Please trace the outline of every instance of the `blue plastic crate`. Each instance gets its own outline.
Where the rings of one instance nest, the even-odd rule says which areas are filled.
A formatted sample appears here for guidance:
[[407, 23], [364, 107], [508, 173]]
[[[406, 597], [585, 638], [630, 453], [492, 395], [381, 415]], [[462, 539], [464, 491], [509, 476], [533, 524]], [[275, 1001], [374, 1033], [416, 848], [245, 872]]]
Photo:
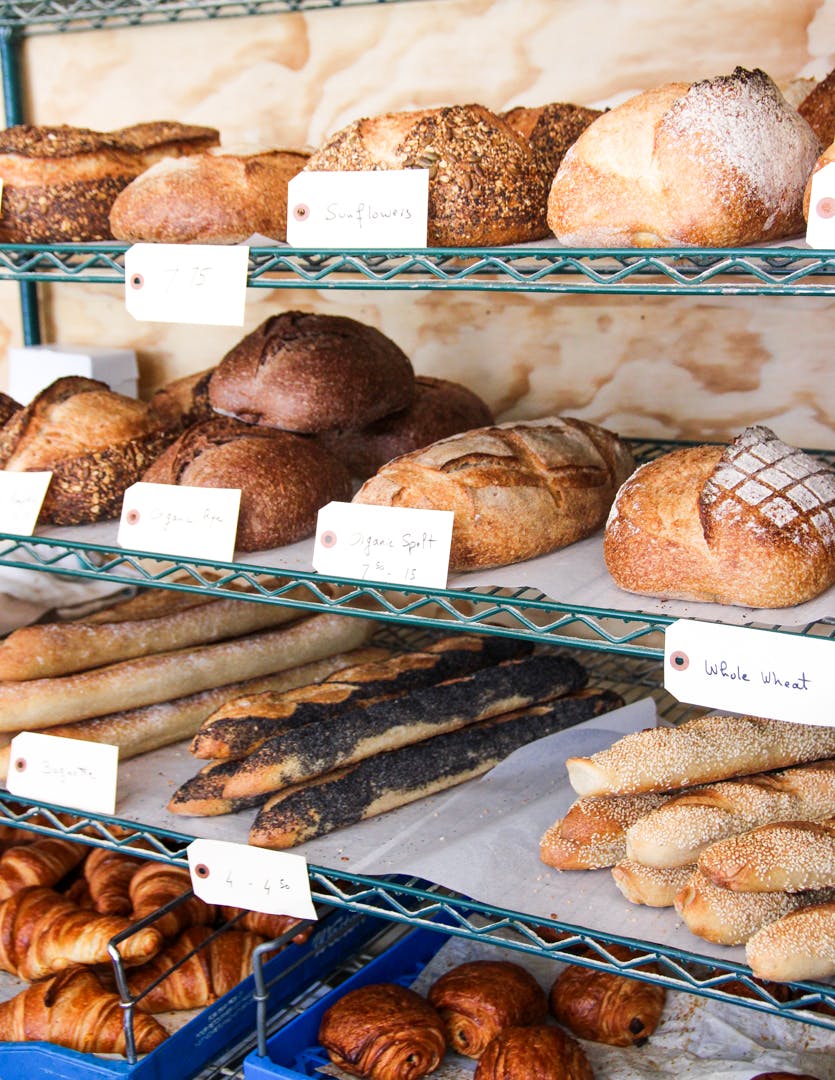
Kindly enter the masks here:
[[358, 987], [375, 983], [393, 982], [408, 987], [448, 939], [442, 931], [420, 929], [412, 931], [306, 1010], [273, 1035], [267, 1042], [267, 1056], [263, 1057], [254, 1052], [244, 1059], [244, 1080], [297, 1080], [318, 1075], [317, 1070], [330, 1061], [327, 1052], [318, 1044], [318, 1030], [324, 1012], [347, 992]]
[[[123, 1059], [95, 1056], [41, 1042], [0, 1042], [0, 1080], [176, 1080], [188, 1080], [235, 1044], [256, 1031], [256, 1006], [253, 994], [255, 979], [252, 975], [169, 1037], [158, 1047], [132, 1064]], [[309, 940], [303, 945], [292, 944], [264, 965], [264, 975], [269, 984], [268, 1010], [277, 1012], [307, 987], [326, 976], [336, 966], [365, 945], [385, 924], [382, 920], [349, 911], [335, 911], [316, 926]]]

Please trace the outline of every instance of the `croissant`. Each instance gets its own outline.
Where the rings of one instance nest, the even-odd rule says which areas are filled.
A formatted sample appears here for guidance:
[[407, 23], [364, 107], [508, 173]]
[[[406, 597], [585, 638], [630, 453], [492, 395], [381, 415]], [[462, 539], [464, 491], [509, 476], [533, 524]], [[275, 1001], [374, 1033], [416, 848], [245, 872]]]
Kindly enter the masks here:
[[200, 1008], [212, 1003], [233, 988], [251, 973], [253, 951], [267, 939], [245, 930], [226, 930], [215, 933], [209, 927], [197, 925], [186, 929], [161, 952], [148, 963], [128, 972], [128, 986], [133, 997], [140, 995], [159, 978], [164, 976], [159, 984], [150, 988], [141, 1000], [141, 1007], [151, 1013]]
[[580, 1044], [557, 1026], [534, 1026], [505, 1028], [486, 1048], [479, 1061], [474, 1074], [474, 1080], [595, 1080], [592, 1068]]
[[[98, 915], [82, 908], [66, 897], [46, 887], [32, 886], [20, 890], [0, 904], [0, 968], [28, 980], [40, 979], [73, 965], [110, 963], [108, 944], [113, 937], [129, 928], [129, 920], [120, 916]], [[118, 949], [126, 965], [141, 963], [151, 958], [162, 947], [162, 939], [156, 930], [150, 927], [138, 931], [120, 943]]]
[[120, 851], [103, 848], [96, 848], [91, 851], [84, 864], [84, 876], [88, 885], [93, 907], [102, 914], [131, 915], [133, 908], [129, 892], [129, 884], [135, 873], [147, 861]]
[[[191, 879], [187, 868], [148, 861], [132, 875], [129, 885], [129, 895], [132, 906], [132, 918], [137, 921], [153, 913], [164, 905], [191, 891]], [[193, 895], [157, 920], [153, 924], [164, 938], [173, 938], [185, 928], [195, 925], [208, 925], [214, 922], [216, 915], [216, 908]]]
[[[572, 965], [565, 968], [552, 985], [549, 996], [552, 1015], [578, 1037], [615, 1046], [643, 1045], [655, 1030], [660, 1020], [667, 994], [663, 987], [629, 978], [619, 974]], [[631, 955], [627, 949], [610, 944], [607, 949], [615, 958], [623, 960]]]
[[325, 1012], [321, 1020], [318, 1038], [333, 1063], [351, 1075], [379, 1080], [418, 1080], [437, 1068], [445, 1052], [446, 1040], [442, 1021], [435, 1009], [416, 992], [395, 984], [370, 984], [349, 991]]
[[[105, 989], [93, 971], [82, 967], [72, 967], [50, 978], [34, 984], [0, 1005], [0, 1041], [44, 1041], [82, 1052], [124, 1054], [126, 1049], [122, 1007], [118, 995]], [[148, 1053], [167, 1039], [167, 1032], [154, 1018], [136, 1010], [133, 1016], [135, 1046], [138, 1053]]]
[[504, 1029], [513, 1026], [523, 1026], [541, 1023], [547, 1017], [548, 1005], [545, 993], [530, 973], [517, 964], [507, 961], [476, 960], [459, 965], [442, 975], [429, 989], [428, 1000], [438, 1011], [444, 1023], [448, 1042], [457, 1053], [478, 1059], [490, 1041]]
[[302, 928], [299, 919], [291, 916], [271, 914], [229, 906], [222, 906], [219, 911], [224, 919], [229, 920], [236, 918], [235, 928], [246, 930], [259, 935], [268, 940], [273, 940], [281, 937], [296, 925], [300, 926], [300, 931], [291, 939], [294, 944], [302, 944], [309, 939], [313, 928], [312, 924]]
[[36, 885], [54, 886], [71, 870], [82, 862], [89, 849], [85, 845], [59, 838], [38, 838], [29, 844], [19, 844], [8, 849], [0, 856], [0, 900], [4, 900], [23, 887]]

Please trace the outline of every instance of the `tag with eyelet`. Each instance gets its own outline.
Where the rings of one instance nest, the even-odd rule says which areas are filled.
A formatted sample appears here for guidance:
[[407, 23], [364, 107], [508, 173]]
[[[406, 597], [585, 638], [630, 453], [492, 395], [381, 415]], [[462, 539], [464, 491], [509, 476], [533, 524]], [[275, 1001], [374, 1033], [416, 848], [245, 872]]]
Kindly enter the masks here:
[[32, 799], [39, 802], [48, 802], [92, 813], [113, 814], [115, 808], [119, 746], [73, 739], [36, 732], [22, 732], [12, 738], [6, 786], [11, 794]]
[[136, 320], [206, 325], [242, 326], [244, 322], [249, 248], [242, 245], [141, 244], [130, 246], [125, 255], [125, 303], [128, 311]]
[[193, 888], [196, 895], [208, 903], [235, 906], [275, 915], [285, 915], [307, 919], [317, 919], [311, 895], [306, 859], [300, 855], [226, 841], [202, 839], [194, 840], [186, 849]]
[[0, 471], [0, 529], [5, 532], [21, 535], [32, 535], [52, 476], [51, 471], [26, 472]]
[[813, 249], [835, 249], [835, 161], [828, 164], [813, 174], [811, 179], [806, 241]]
[[832, 643], [827, 640], [771, 631], [678, 619], [665, 631], [664, 687], [679, 701], [719, 710], [805, 724], [835, 725], [835, 669], [832, 664]]
[[140, 481], [127, 488], [124, 494], [117, 539], [119, 546], [154, 553], [231, 561], [234, 555], [241, 496], [241, 489], [209, 488], [149, 483]]

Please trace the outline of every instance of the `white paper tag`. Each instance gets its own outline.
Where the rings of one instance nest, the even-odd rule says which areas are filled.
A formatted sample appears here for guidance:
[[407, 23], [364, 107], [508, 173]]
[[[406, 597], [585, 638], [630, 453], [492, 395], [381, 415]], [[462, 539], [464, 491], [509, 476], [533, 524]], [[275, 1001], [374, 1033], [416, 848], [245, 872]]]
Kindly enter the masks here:
[[294, 247], [379, 249], [427, 247], [428, 186], [429, 174], [427, 169], [409, 169], [350, 172], [301, 172], [291, 179], [288, 186], [287, 240]]
[[21, 732], [11, 740], [7, 785], [11, 794], [94, 813], [113, 814], [115, 808], [119, 746], [50, 735], [46, 733]]
[[806, 242], [815, 249], [835, 249], [835, 161], [825, 166], [812, 175], [806, 238]]
[[244, 320], [249, 249], [241, 245], [142, 244], [130, 246], [125, 255], [125, 293], [127, 310], [136, 320], [211, 325], [243, 326]]
[[233, 558], [241, 494], [240, 489], [206, 488], [138, 482], [125, 490], [117, 539], [120, 546], [154, 553], [229, 561]]
[[188, 846], [187, 853], [193, 889], [197, 896], [209, 903], [235, 906], [266, 913], [308, 919], [317, 919], [312, 899], [306, 860], [303, 856], [220, 840], [196, 839]]
[[446, 587], [454, 512], [336, 502], [330, 502], [318, 512], [312, 566], [322, 574], [421, 587]]
[[799, 723], [835, 725], [835, 669], [832, 662], [832, 643], [826, 640], [755, 629], [684, 620], [669, 625], [665, 634], [665, 688], [680, 701], [709, 708]]
[[0, 471], [0, 529], [5, 532], [23, 535], [30, 535], [34, 532], [40, 510], [52, 476], [52, 472], [14, 472]]

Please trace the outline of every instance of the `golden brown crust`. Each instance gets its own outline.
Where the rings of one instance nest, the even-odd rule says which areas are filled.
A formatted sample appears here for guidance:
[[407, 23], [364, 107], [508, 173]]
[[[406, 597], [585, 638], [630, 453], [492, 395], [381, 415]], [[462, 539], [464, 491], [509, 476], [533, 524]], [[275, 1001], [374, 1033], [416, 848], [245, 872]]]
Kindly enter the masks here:
[[835, 70], [832, 70], [824, 79], [817, 83], [799, 104], [796, 109], [812, 128], [823, 146], [830, 146], [835, 140]]
[[162, 426], [167, 429], [182, 430], [202, 421], [213, 418], [215, 414], [209, 403], [208, 386], [214, 367], [177, 379], [158, 388], [151, 397], [148, 403], [149, 410], [158, 417]]
[[655, 907], [672, 907], [677, 893], [686, 886], [695, 868], [692, 864], [682, 866], [661, 868], [644, 865], [632, 859], [625, 858], [612, 867], [612, 876], [616, 885], [625, 898], [632, 903]]
[[443, 1021], [449, 1045], [456, 1052], [469, 1058], [479, 1058], [491, 1041], [505, 1028], [541, 1023], [547, 1015], [547, 1002], [545, 993], [530, 973], [520, 965], [507, 961], [476, 960], [458, 965], [438, 978], [428, 991], [428, 1000], [438, 1011]]
[[617, 795], [580, 798], [571, 805], [563, 818], [557, 820], [543, 835], [540, 842], [540, 858], [545, 864], [561, 870], [596, 869], [611, 866], [626, 856], [626, 831], [636, 821], [666, 801], [668, 794], [647, 793], [636, 795]]
[[556, 175], [561, 161], [568, 149], [588, 126], [601, 115], [602, 111], [573, 104], [560, 102], [534, 107], [519, 106], [500, 114], [510, 126], [529, 142], [536, 156], [540, 170], [551, 179]]
[[810, 904], [789, 913], [765, 926], [750, 937], [746, 944], [746, 959], [755, 974], [763, 978], [784, 982], [801, 980], [824, 979], [835, 974], [835, 902], [830, 901]]
[[799, 891], [835, 885], [835, 817], [820, 821], [794, 820], [771, 822], [712, 844], [700, 854], [698, 861], [699, 870], [716, 886], [747, 892]]
[[545, 237], [548, 231], [544, 216], [549, 176], [539, 170], [531, 147], [501, 118], [480, 105], [470, 104], [411, 112], [393, 113], [357, 120], [332, 136], [310, 157], [306, 170], [360, 170], [426, 168], [430, 169], [428, 239], [429, 246], [484, 246], [518, 243]]
[[595, 1080], [592, 1068], [580, 1044], [556, 1026], [536, 1025], [506, 1029], [492, 1041], [479, 1060], [473, 1080]]

